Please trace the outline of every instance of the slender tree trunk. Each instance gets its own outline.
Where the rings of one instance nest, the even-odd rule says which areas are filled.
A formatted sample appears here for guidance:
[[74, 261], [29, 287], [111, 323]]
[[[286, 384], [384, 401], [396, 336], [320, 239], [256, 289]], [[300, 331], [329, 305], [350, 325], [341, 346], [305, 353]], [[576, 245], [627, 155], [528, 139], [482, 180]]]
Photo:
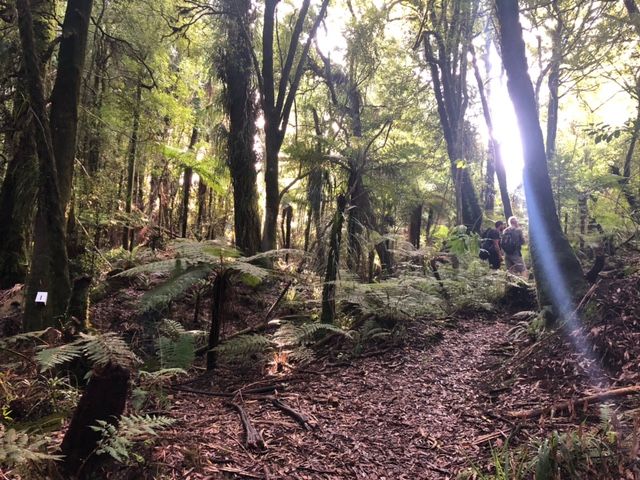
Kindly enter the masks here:
[[[183, 178], [183, 193], [181, 213], [181, 238], [187, 238], [188, 225], [189, 207], [191, 186], [192, 182], [193, 170], [191, 167], [185, 167]], [[189, 151], [193, 151], [198, 138], [198, 129], [194, 126], [192, 133], [188, 149]]]
[[325, 280], [323, 285], [321, 319], [322, 323], [333, 323], [335, 319], [336, 309], [335, 295], [337, 275], [339, 268], [339, 262], [342, 233], [342, 227], [344, 219], [344, 211], [346, 207], [346, 198], [341, 193], [337, 199], [337, 207], [333, 222], [330, 239], [330, 244], [327, 257], [327, 266], [325, 274]]
[[[489, 102], [488, 91], [485, 96], [484, 86], [476, 60], [474, 48], [471, 48], [473, 67], [480, 97], [485, 121], [489, 134], [489, 152], [487, 164], [486, 180], [487, 188], [487, 195], [485, 199], [485, 210], [492, 212], [494, 208], [495, 189], [493, 177], [494, 171], [498, 181], [503, 206], [504, 215], [507, 219], [513, 215], [511, 204], [506, 181], [506, 174], [503, 160], [501, 154], [500, 146], [495, 137], [493, 127], [493, 122]], [[488, 54], [484, 62], [488, 62]]]
[[556, 20], [556, 26], [552, 35], [552, 57], [548, 80], [549, 98], [547, 110], [546, 158], [549, 163], [555, 161], [556, 149], [556, 142], [558, 121], [559, 103], [560, 69], [562, 58], [563, 25], [558, 4], [558, 0], [552, 0], [551, 4]]
[[524, 175], [525, 192], [529, 217], [529, 228], [531, 252], [540, 305], [553, 305], [559, 315], [566, 317], [572, 313], [572, 300], [581, 296], [586, 285], [580, 264], [567, 239], [563, 233], [554, 203], [542, 133], [536, 109], [534, 91], [528, 72], [517, 0], [496, 0], [496, 9], [500, 30], [503, 61], [508, 78], [508, 90], [516, 112], [523, 145], [523, 155], [525, 160]]
[[429, 244], [430, 243], [431, 235], [431, 231], [433, 227], [435, 220], [434, 210], [433, 207], [429, 207], [426, 224], [425, 227], [425, 244]]
[[409, 223], [409, 241], [416, 249], [420, 249], [420, 243], [421, 229], [423, 209], [423, 205], [422, 204], [415, 206], [411, 213]]
[[[460, 18], [456, 27], [462, 29], [462, 25], [468, 24], [465, 32], [460, 30], [454, 38], [443, 39], [442, 35], [433, 31], [423, 33], [425, 57], [430, 69], [432, 82], [437, 104], [437, 109], [446, 143], [451, 173], [455, 188], [458, 222], [464, 224], [470, 231], [479, 232], [482, 225], [482, 212], [462, 150], [462, 137], [464, 129], [464, 118], [468, 102], [466, 90], [467, 53], [471, 42], [470, 34], [472, 25], [477, 13], [478, 1], [463, 3], [469, 0], [457, 0], [453, 5], [460, 10], [464, 6], [464, 18]], [[456, 62], [460, 62], [456, 72]]]
[[[58, 178], [52, 136], [46, 113], [46, 105], [38, 56], [34, 40], [33, 23], [28, 0], [17, 0], [18, 22], [29, 101], [35, 120], [35, 137], [40, 173], [38, 196], [39, 203], [36, 221], [47, 228], [42, 232], [44, 238], [36, 240], [36, 245], [44, 240], [46, 248], [35, 251], [27, 289], [25, 306], [24, 327], [26, 331], [38, 330], [54, 324], [59, 317], [65, 315], [71, 290], [69, 276], [65, 234], [64, 213], [57, 182]], [[42, 307], [35, 304], [36, 292], [42, 289], [50, 294], [46, 306]]]
[[136, 162], [139, 129], [142, 92], [142, 86], [138, 80], [136, 87], [134, 102], [132, 126], [131, 137], [130, 136], [127, 158], [127, 178], [125, 202], [125, 220], [126, 224], [123, 228], [122, 239], [122, 248], [126, 250], [132, 250], [133, 246], [132, 236], [133, 232], [129, 225], [131, 218]]
[[314, 20], [301, 49], [299, 47], [311, 1], [302, 0], [278, 82], [277, 83], [274, 74], [274, 51], [275, 11], [279, 0], [265, 0], [262, 46], [263, 47], [261, 79], [261, 98], [265, 123], [265, 141], [266, 145], [265, 166], [265, 188], [266, 200], [262, 247], [263, 251], [276, 249], [277, 243], [277, 222], [280, 201], [279, 178], [279, 161], [278, 157], [284, 138], [293, 104], [308, 58], [308, 52], [321, 21], [325, 16], [329, 0], [322, 0], [318, 14]]
[[251, 2], [247, 0], [225, 0], [225, 5], [233, 14], [226, 17], [225, 24], [227, 43], [222, 56], [220, 74], [225, 85], [225, 110], [229, 118], [229, 128], [227, 144], [227, 163], [229, 167], [233, 186], [235, 244], [247, 256], [255, 254], [260, 248], [260, 218], [258, 204], [256, 158], [253, 144], [256, 132], [256, 109], [254, 88], [252, 84], [252, 58], [250, 40], [246, 35], [250, 21]]
[[207, 215], [207, 186], [203, 180], [200, 176], [198, 183], [198, 192], [197, 197], [198, 203], [198, 207], [196, 219], [196, 232], [199, 240], [202, 236], [203, 222]]

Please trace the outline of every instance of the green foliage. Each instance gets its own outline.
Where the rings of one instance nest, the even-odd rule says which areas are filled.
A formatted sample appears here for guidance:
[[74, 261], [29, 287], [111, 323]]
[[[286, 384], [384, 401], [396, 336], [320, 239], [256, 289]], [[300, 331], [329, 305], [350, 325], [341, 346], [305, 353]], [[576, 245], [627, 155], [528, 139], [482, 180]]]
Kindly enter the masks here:
[[96, 454], [101, 455], [105, 454], [110, 456], [117, 461], [121, 463], [128, 464], [133, 459], [140, 464], [145, 460], [140, 456], [135, 454], [132, 449], [134, 442], [158, 435], [158, 431], [166, 428], [175, 423], [175, 420], [165, 416], [157, 416], [149, 415], [143, 416], [135, 415], [121, 416], [118, 426], [115, 426], [103, 420], [99, 420], [96, 425], [89, 428], [101, 433], [101, 439], [98, 444]]
[[206, 338], [206, 332], [198, 330], [190, 331], [186, 331], [180, 323], [172, 320], [164, 319], [158, 326], [159, 336], [156, 342], [157, 352], [162, 369], [188, 369], [192, 364], [195, 359], [195, 351], [198, 346], [203, 345]]
[[170, 302], [178, 298], [195, 285], [208, 277], [211, 273], [211, 267], [207, 265], [198, 265], [183, 270], [179, 260], [170, 278], [159, 286], [142, 295], [140, 307], [142, 311], [160, 310], [167, 306]]
[[216, 241], [199, 241], [180, 239], [171, 243], [170, 247], [175, 253], [175, 258], [148, 263], [128, 270], [119, 274], [123, 276], [132, 276], [153, 273], [170, 273], [169, 279], [165, 282], [144, 294], [141, 300], [141, 311], [159, 310], [165, 307], [172, 301], [178, 298], [191, 288], [203, 282], [213, 273], [219, 273], [226, 268], [232, 270], [242, 282], [250, 286], [257, 286], [268, 274], [267, 270], [248, 262], [255, 261], [257, 257], [245, 258], [241, 256], [238, 250], [224, 243]]
[[178, 377], [187, 375], [187, 371], [180, 368], [166, 368], [152, 372], [142, 370], [139, 373], [139, 384], [132, 392], [132, 405], [135, 411], [141, 411], [147, 407], [155, 409], [168, 407], [168, 400], [164, 390], [164, 386]]
[[338, 326], [332, 324], [316, 322], [305, 323], [300, 325], [296, 325], [288, 322], [280, 326], [274, 337], [276, 344], [280, 347], [288, 347], [303, 346], [311, 344], [317, 341], [320, 333], [331, 334], [338, 334], [349, 338], [350, 332], [345, 330]]
[[47, 453], [46, 450], [51, 444], [51, 439], [48, 437], [29, 434], [11, 429], [6, 430], [4, 425], [0, 424], [0, 466], [14, 467], [15, 466], [32, 462], [40, 462], [50, 460], [58, 460], [63, 457]]
[[534, 440], [530, 443], [519, 448], [513, 448], [507, 443], [497, 449], [493, 449], [489, 473], [476, 468], [468, 470], [457, 478], [470, 478], [486, 480], [522, 480], [534, 478], [538, 480], [564, 480], [601, 479], [617, 478], [620, 473], [625, 471], [625, 465], [629, 459], [621, 446], [616, 432], [612, 430], [610, 421], [604, 416], [600, 428], [588, 429], [584, 427], [564, 433], [552, 432], [548, 438]]
[[214, 351], [218, 352], [222, 357], [228, 360], [234, 360], [245, 359], [255, 354], [263, 354], [271, 350], [274, 346], [274, 342], [264, 335], [254, 334], [248, 335], [241, 335], [233, 338], [228, 341], [223, 343], [215, 348]]
[[36, 357], [43, 371], [50, 369], [68, 362], [76, 358], [84, 356], [95, 367], [103, 367], [109, 364], [119, 365], [128, 368], [134, 366], [140, 362], [136, 355], [132, 352], [124, 340], [115, 333], [110, 332], [105, 334], [90, 335], [81, 333], [80, 338], [70, 343], [57, 347], [41, 349], [37, 352]]

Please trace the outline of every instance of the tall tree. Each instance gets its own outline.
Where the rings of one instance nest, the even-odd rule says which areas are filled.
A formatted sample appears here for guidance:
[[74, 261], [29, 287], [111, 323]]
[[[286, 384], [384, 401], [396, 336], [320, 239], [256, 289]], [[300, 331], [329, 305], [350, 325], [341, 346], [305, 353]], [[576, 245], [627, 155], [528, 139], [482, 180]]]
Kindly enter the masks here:
[[[62, 29], [55, 80], [51, 96], [51, 106], [48, 122], [50, 130], [52, 157], [56, 169], [43, 171], [43, 154], [48, 154], [42, 145], [37, 146], [40, 160], [41, 175], [56, 175], [55, 181], [49, 177], [46, 184], [56, 183], [58, 194], [55, 199], [60, 205], [53, 205], [55, 195], [47, 194], [46, 200], [40, 193], [36, 223], [34, 250], [27, 285], [25, 311], [25, 329], [38, 329], [54, 323], [54, 319], [65, 315], [70, 295], [70, 282], [68, 276], [67, 255], [60, 252], [60, 232], [53, 228], [50, 217], [58, 219], [57, 210], [61, 210], [62, 222], [70, 198], [75, 155], [78, 117], [78, 107], [90, 16], [92, 7], [92, 0], [69, 0], [67, 4]], [[44, 310], [34, 303], [37, 291], [50, 291], [50, 300]], [[26, 37], [34, 22], [24, 19], [25, 25], [21, 25], [21, 39], [24, 49], [28, 41]], [[30, 85], [30, 101], [35, 102], [37, 85]], [[22, 14], [31, 16], [28, 4], [21, 4]], [[63, 222], [62, 235], [63, 242], [66, 233]], [[41, 81], [31, 77], [29, 83]], [[38, 117], [43, 122], [47, 121], [46, 116]], [[40, 75], [39, 70], [28, 75]], [[55, 189], [41, 184], [40, 189], [48, 188]], [[49, 141], [45, 138], [41, 138], [41, 142]], [[67, 272], [63, 279], [62, 272]]]
[[298, 13], [278, 78], [275, 73], [276, 50], [274, 48], [276, 20], [276, 8], [280, 0], [265, 0], [262, 42], [262, 67], [256, 66], [262, 108], [265, 120], [265, 139], [266, 147], [265, 170], [265, 184], [266, 202], [262, 246], [262, 250], [271, 250], [276, 248], [277, 222], [280, 201], [279, 176], [279, 161], [278, 156], [283, 143], [293, 105], [307, 61], [310, 47], [320, 23], [325, 15], [330, 0], [322, 0], [319, 11], [301, 46], [301, 40], [312, 0], [303, 0]]
[[[24, 282], [27, 274], [28, 264], [27, 258], [28, 240], [31, 232], [37, 194], [38, 163], [35, 142], [34, 121], [32, 111], [29, 107], [27, 85], [24, 66], [18, 73], [19, 80], [16, 84], [13, 96], [12, 134], [9, 141], [10, 147], [10, 157], [0, 192], [0, 223], [2, 230], [0, 237], [0, 288], [10, 288], [15, 284]], [[33, 21], [34, 39], [37, 58], [40, 59], [42, 69], [46, 69], [45, 54], [53, 37], [53, 28], [50, 20], [54, 4], [49, 0], [32, 0], [30, 4]]]
[[[50, 312], [49, 319], [56, 315], [63, 315], [66, 311], [71, 289], [69, 278], [65, 236], [64, 214], [58, 186], [58, 176], [51, 129], [46, 114], [46, 104], [39, 60], [36, 49], [33, 30], [33, 20], [28, 0], [17, 0], [16, 4], [25, 73], [30, 106], [37, 124], [34, 129], [39, 167], [39, 179], [37, 220], [46, 226], [47, 254], [34, 258], [30, 275], [34, 279], [34, 272], [44, 271], [56, 280], [47, 285], [50, 289], [47, 306]], [[30, 282], [27, 289], [27, 297], [24, 326], [27, 331], [39, 329], [45, 326], [35, 304], [35, 293], [40, 285], [36, 282]]]
[[[467, 81], [467, 56], [471, 42], [474, 23], [477, 17], [478, 1], [455, 0], [450, 4], [443, 2], [437, 7], [436, 2], [430, 2], [426, 12], [421, 34], [425, 57], [430, 69], [432, 84], [437, 103], [437, 108], [443, 133], [446, 141], [452, 178], [456, 189], [456, 198], [458, 222], [464, 224], [470, 231], [479, 232], [482, 224], [482, 211], [471, 178], [469, 166], [465, 159], [464, 144], [465, 112], [468, 106]], [[432, 29], [423, 29], [428, 23]]]
[[224, 0], [223, 7], [233, 14], [223, 16], [223, 26], [227, 39], [219, 60], [218, 73], [224, 85], [223, 107], [229, 120], [226, 145], [227, 161], [233, 185], [235, 244], [246, 256], [254, 255], [260, 248], [260, 217], [258, 205], [256, 154], [254, 147], [254, 140], [256, 133], [257, 106], [254, 100], [255, 90], [252, 78], [252, 52], [251, 39], [248, 35], [251, 18], [251, 2], [247, 0]]
[[524, 182], [529, 220], [529, 233], [531, 245], [531, 252], [540, 305], [555, 305], [557, 314], [566, 315], [571, 314], [571, 300], [583, 292], [585, 284], [581, 266], [562, 230], [553, 198], [544, 143], [537, 112], [533, 86], [528, 71], [517, 0], [496, 0], [496, 12], [499, 25], [503, 62], [508, 78], [508, 90], [515, 109], [521, 135], [524, 161]]

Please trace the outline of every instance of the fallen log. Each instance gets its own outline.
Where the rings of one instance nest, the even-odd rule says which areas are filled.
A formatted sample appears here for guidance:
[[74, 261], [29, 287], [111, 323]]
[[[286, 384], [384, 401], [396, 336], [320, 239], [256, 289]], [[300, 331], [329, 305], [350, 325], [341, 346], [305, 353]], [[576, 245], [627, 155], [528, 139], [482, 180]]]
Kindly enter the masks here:
[[509, 412], [508, 415], [513, 418], [519, 418], [524, 419], [535, 418], [546, 414], [562, 412], [568, 410], [573, 411], [576, 406], [582, 406], [585, 411], [590, 404], [605, 400], [635, 394], [640, 394], [640, 385], [609, 390], [590, 395], [577, 399], [573, 399], [561, 402], [547, 407], [543, 407], [527, 410]]
[[277, 399], [273, 399], [272, 402], [273, 405], [298, 422], [301, 426], [307, 430], [311, 430], [312, 426], [309, 422], [309, 418], [305, 415], [295, 410], [281, 401]]
[[265, 450], [266, 448], [264, 441], [259, 431], [252, 425], [250, 418], [242, 405], [234, 402], [227, 402], [227, 405], [238, 411], [242, 422], [245, 434], [245, 444], [248, 448], [258, 450]]

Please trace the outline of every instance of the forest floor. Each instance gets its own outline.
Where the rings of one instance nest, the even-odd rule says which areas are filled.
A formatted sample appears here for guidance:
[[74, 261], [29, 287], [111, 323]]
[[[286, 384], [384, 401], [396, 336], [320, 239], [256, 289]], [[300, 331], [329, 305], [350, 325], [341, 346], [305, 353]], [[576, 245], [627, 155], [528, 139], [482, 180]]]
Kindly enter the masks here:
[[[587, 407], [576, 400], [589, 394], [640, 384], [640, 263], [637, 255], [613, 260], [576, 311], [593, 319], [577, 329], [531, 330], [531, 319], [513, 314], [521, 309], [486, 311], [465, 309], [445, 318], [415, 318], [408, 321], [402, 342], [373, 345], [356, 355], [352, 346], [341, 345], [339, 337], [316, 350], [314, 360], [295, 367], [280, 359], [268, 369], [257, 359], [252, 366], [222, 365], [208, 373], [197, 363], [186, 377], [164, 390], [167, 402], [156, 411], [177, 421], [137, 451], [147, 460], [138, 466], [105, 465], [105, 478], [202, 480], [233, 479], [365, 480], [486, 478], [479, 472], [496, 474], [494, 455], [509, 448], [537, 445], [552, 432], [586, 431], [603, 423], [602, 406], [613, 412], [615, 430], [631, 432], [635, 468], [617, 465], [619, 473], [570, 477], [639, 479], [640, 423], [638, 396], [628, 395]], [[150, 284], [117, 288], [92, 307], [92, 320], [100, 330], [120, 332], [136, 348], [145, 349], [144, 317], [135, 312], [138, 300]], [[232, 331], [258, 325], [284, 285], [277, 280], [259, 292], [239, 288], [233, 303], [238, 306]], [[32, 365], [27, 370], [6, 372], [7, 378], [17, 388], [13, 394], [32, 414], [49, 394], [47, 388], [35, 389], [28, 376], [37, 374]], [[175, 305], [170, 318], [180, 318], [187, 329], [203, 327], [193, 315], [193, 297]], [[236, 404], [242, 408], [259, 434], [258, 448], [249, 447]], [[556, 405], [564, 400], [574, 400], [565, 411], [519, 416], [513, 412]], [[307, 421], [299, 422], [273, 403], [280, 400]], [[591, 351], [577, 351], [575, 338], [583, 336]], [[282, 306], [280, 315], [295, 313]], [[54, 434], [61, 440], [63, 429]]]
[[509, 430], [504, 422], [495, 412], [486, 388], [487, 382], [503, 356], [501, 346], [510, 325], [500, 319], [470, 319], [453, 323], [434, 346], [433, 322], [414, 322], [409, 341], [404, 347], [382, 355], [359, 358], [338, 365], [324, 364], [316, 370], [294, 374], [286, 389], [276, 396], [293, 408], [309, 417], [312, 429], [307, 431], [264, 399], [244, 399], [245, 408], [264, 438], [264, 452], [248, 451], [242, 444], [243, 432], [234, 410], [222, 401], [182, 392], [174, 397], [171, 415], [189, 428], [187, 436], [181, 427], [165, 433], [154, 454], [155, 463], [171, 478], [234, 478], [293, 479], [430, 479], [453, 478], [458, 470], [478, 458], [478, 451], [488, 441], [507, 437]]

